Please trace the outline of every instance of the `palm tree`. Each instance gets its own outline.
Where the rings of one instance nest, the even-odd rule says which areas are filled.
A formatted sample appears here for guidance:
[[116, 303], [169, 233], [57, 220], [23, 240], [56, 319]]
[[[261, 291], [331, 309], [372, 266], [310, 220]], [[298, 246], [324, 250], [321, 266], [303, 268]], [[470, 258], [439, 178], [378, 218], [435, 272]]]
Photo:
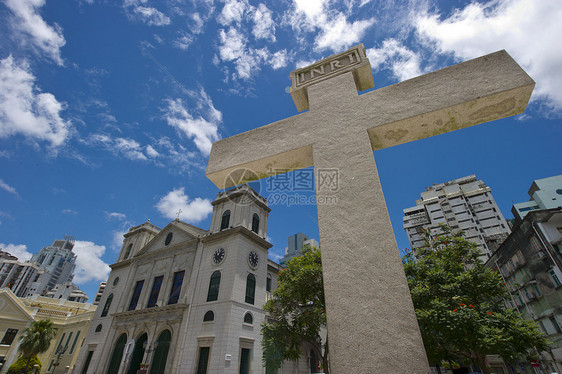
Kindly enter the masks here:
[[18, 349], [22, 356], [28, 359], [24, 372], [27, 373], [28, 367], [32, 357], [40, 353], [47, 351], [50, 345], [51, 340], [55, 337], [57, 330], [52, 321], [48, 319], [33, 321], [30, 326], [25, 329], [20, 339], [20, 344]]

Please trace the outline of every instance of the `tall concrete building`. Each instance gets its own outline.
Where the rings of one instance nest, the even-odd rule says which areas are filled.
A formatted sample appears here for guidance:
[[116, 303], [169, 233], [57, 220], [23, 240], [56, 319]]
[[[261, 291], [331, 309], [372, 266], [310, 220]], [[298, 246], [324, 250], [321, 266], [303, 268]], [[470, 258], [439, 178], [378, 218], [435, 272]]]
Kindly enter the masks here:
[[65, 236], [63, 240], [56, 239], [51, 246], [43, 247], [39, 253], [33, 255], [30, 261], [39, 267], [44, 270], [37, 280], [31, 284], [28, 291], [29, 295], [35, 294], [44, 295], [49, 291], [54, 288], [56, 284], [61, 284], [72, 281], [74, 276], [73, 272], [75, 268], [76, 255], [72, 250], [74, 246], [74, 238], [71, 236]]
[[9, 288], [17, 297], [24, 297], [31, 296], [30, 289], [31, 284], [39, 279], [43, 275], [44, 271], [35, 264], [28, 262], [22, 262], [10, 259], [5, 259], [0, 261], [0, 288]]
[[529, 201], [516, 204], [513, 205], [512, 212], [517, 221], [522, 220], [529, 211], [562, 207], [562, 175], [558, 175], [556, 176], [535, 180], [534, 180], [528, 192], [530, 199]]
[[507, 222], [500, 211], [492, 195], [489, 187], [482, 181], [477, 179], [475, 175], [465, 177], [427, 187], [425, 191], [421, 193], [421, 198], [416, 201], [416, 206], [404, 209], [403, 225], [408, 237], [412, 249], [421, 247], [424, 243], [424, 237], [422, 230], [430, 230], [430, 234], [440, 234], [439, 225], [444, 224], [455, 230], [461, 230], [465, 232], [465, 237], [478, 245], [482, 253], [482, 258], [484, 262], [493, 253], [510, 232]]
[[302, 254], [302, 250], [305, 245], [309, 245], [312, 247], [319, 247], [319, 243], [315, 239], [311, 239], [306, 235], [299, 232], [299, 233], [292, 235], [288, 237], [288, 247], [285, 248], [285, 253], [284, 257], [280, 261], [280, 265], [285, 267], [289, 260]]

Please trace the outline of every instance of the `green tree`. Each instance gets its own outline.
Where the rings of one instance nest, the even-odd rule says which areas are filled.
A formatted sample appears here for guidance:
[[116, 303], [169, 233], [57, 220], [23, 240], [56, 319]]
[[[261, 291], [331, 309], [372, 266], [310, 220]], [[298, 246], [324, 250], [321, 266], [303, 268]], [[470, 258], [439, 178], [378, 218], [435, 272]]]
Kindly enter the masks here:
[[22, 356], [18, 358], [18, 359], [15, 363], [10, 366], [7, 372], [7, 374], [19, 374], [26, 373], [27, 368], [26, 370], [27, 364], [31, 367], [35, 366], [33, 365], [38, 365], [38, 369], [37, 373], [39, 373], [42, 366], [42, 365], [36, 354], [35, 356], [33, 356], [28, 364], [28, 358]]
[[304, 341], [315, 351], [316, 357], [321, 358], [324, 372], [329, 374], [328, 355], [328, 343], [324, 341], [324, 352], [321, 351], [322, 343], [319, 335], [321, 327], [326, 324], [325, 301], [322, 274], [321, 255], [319, 249], [305, 246], [302, 255], [292, 259], [288, 262], [287, 267], [278, 274], [278, 288], [272, 292], [272, 297], [264, 306], [265, 311], [269, 313], [271, 318], [262, 324], [263, 364], [269, 372], [280, 368], [283, 360], [297, 361], [300, 357]]
[[509, 294], [501, 277], [497, 272], [484, 266], [479, 258], [480, 252], [475, 244], [463, 238], [463, 233], [452, 233], [448, 227], [442, 225], [440, 229], [442, 234], [433, 236], [426, 230], [424, 246], [406, 254], [403, 260], [406, 275], [425, 347], [431, 364], [439, 365], [443, 359], [448, 364], [457, 360], [464, 363], [472, 362], [478, 365], [485, 374], [490, 372], [485, 363], [485, 355], [496, 354], [508, 362], [522, 356], [528, 359], [549, 347], [545, 336], [534, 322], [523, 319], [515, 309], [505, 308], [503, 301]]
[[23, 358], [28, 360], [23, 372], [26, 374], [30, 366], [31, 361], [33, 357], [48, 350], [51, 341], [54, 337], [56, 335], [57, 329], [52, 321], [48, 319], [33, 321], [30, 326], [26, 328], [20, 338], [20, 344], [18, 349]]

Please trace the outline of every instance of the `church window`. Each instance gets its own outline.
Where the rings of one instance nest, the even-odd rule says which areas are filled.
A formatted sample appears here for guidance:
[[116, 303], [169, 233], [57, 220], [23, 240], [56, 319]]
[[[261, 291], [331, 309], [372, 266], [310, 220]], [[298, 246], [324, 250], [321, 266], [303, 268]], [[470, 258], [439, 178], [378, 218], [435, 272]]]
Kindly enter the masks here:
[[5, 345], [11, 345], [17, 334], [18, 330], [19, 329], [16, 329], [8, 328], [5, 333], [5, 334], [0, 343], [0, 344]]
[[272, 279], [271, 274], [269, 274], [267, 275], [266, 284], [266, 290], [267, 292], [271, 292], [272, 286]]
[[229, 226], [230, 221], [230, 217], [231, 213], [230, 210], [226, 210], [223, 214], [222, 217], [220, 229], [221, 230], [227, 229]]
[[197, 369], [196, 374], [205, 374], [207, 373], [207, 369], [209, 357], [210, 347], [200, 347], [199, 350], [199, 355]]
[[119, 280], [119, 277], [116, 277], [113, 282], [113, 286], [116, 286], [119, 282], [120, 278]]
[[69, 350], [68, 354], [73, 354], [77, 341], [80, 335], [81, 331], [79, 330], [76, 335], [74, 340], [73, 341], [70, 351]]
[[113, 294], [110, 294], [106, 300], [104, 307], [101, 314], [101, 317], [106, 317], [107, 315], [112, 302], [113, 296]]
[[127, 248], [124, 258], [125, 259], [127, 259], [129, 256], [131, 252], [133, 244], [131, 242]]
[[184, 277], [185, 271], [181, 270], [183, 271], [175, 272], [169, 298], [168, 303], [169, 305], [178, 303], [180, 293]]
[[214, 312], [212, 311], [207, 311], [204, 316], [203, 321], [204, 322], [214, 321]]
[[137, 281], [134, 290], [130, 303], [128, 310], [135, 310], [143, 287], [144, 281], [145, 280], [139, 280], [141, 281]]
[[171, 232], [169, 233], [168, 234], [165, 239], [165, 246], [168, 246], [170, 243], [172, 239], [173, 235], [173, 233]]
[[253, 324], [253, 317], [251, 313], [249, 312], [247, 312], [244, 316], [244, 320], [243, 318], [244, 323], [249, 324]]
[[254, 275], [252, 274], [248, 274], [247, 279], [246, 287], [245, 302], [250, 304], [254, 304], [255, 294], [255, 290], [256, 280]]
[[258, 214], [254, 213], [253, 215], [252, 222], [252, 231], [256, 233], [258, 233], [259, 229], [260, 220]]
[[220, 271], [215, 271], [211, 276], [209, 286], [207, 298], [207, 301], [214, 301], [218, 300], [218, 297], [220, 285], [221, 275]]
[[98, 324], [96, 327], [95, 332], [101, 332], [102, 330], [102, 324]]
[[151, 308], [157, 306], [157, 302], [159, 294], [163, 279], [163, 276], [157, 276], [159, 277], [155, 277], [147, 306], [147, 308]]

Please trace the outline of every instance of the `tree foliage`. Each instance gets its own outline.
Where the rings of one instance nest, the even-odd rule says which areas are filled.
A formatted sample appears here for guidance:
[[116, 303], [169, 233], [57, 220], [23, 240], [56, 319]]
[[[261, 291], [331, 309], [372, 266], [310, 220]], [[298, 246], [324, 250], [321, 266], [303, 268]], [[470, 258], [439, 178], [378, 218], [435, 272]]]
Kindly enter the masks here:
[[288, 262], [287, 267], [278, 274], [278, 287], [272, 294], [272, 298], [265, 303], [264, 308], [271, 316], [262, 326], [263, 363], [267, 370], [274, 370], [280, 368], [283, 360], [297, 361], [301, 355], [303, 342], [308, 343], [322, 361], [324, 372], [328, 374], [327, 353], [327, 343], [326, 341], [324, 355], [318, 342], [320, 330], [326, 323], [325, 303], [320, 250], [309, 246], [304, 246], [302, 255], [292, 259]]
[[34, 365], [38, 365], [37, 373], [39, 373], [42, 365], [37, 355], [36, 355], [31, 358], [28, 365], [28, 358], [22, 356], [14, 363], [8, 368], [7, 374], [19, 374], [26, 373], [26, 367], [33, 368]]
[[51, 340], [55, 337], [57, 330], [52, 321], [48, 319], [33, 321], [24, 331], [20, 338], [20, 344], [18, 349], [23, 358], [27, 359], [27, 364], [25, 367], [24, 374], [30, 366], [31, 359], [35, 356], [48, 350]]
[[520, 356], [532, 357], [539, 351], [547, 350], [548, 344], [545, 336], [534, 322], [523, 319], [515, 309], [505, 308], [503, 301], [509, 294], [501, 277], [497, 272], [484, 266], [479, 258], [480, 252], [475, 244], [463, 238], [462, 233], [451, 234], [449, 227], [442, 226], [440, 235], [433, 236], [426, 230], [424, 246], [406, 254], [403, 262], [424, 343], [430, 363], [437, 365], [443, 360], [448, 361], [475, 362], [486, 373], [490, 373], [485, 363], [485, 355], [496, 354], [509, 362]]

